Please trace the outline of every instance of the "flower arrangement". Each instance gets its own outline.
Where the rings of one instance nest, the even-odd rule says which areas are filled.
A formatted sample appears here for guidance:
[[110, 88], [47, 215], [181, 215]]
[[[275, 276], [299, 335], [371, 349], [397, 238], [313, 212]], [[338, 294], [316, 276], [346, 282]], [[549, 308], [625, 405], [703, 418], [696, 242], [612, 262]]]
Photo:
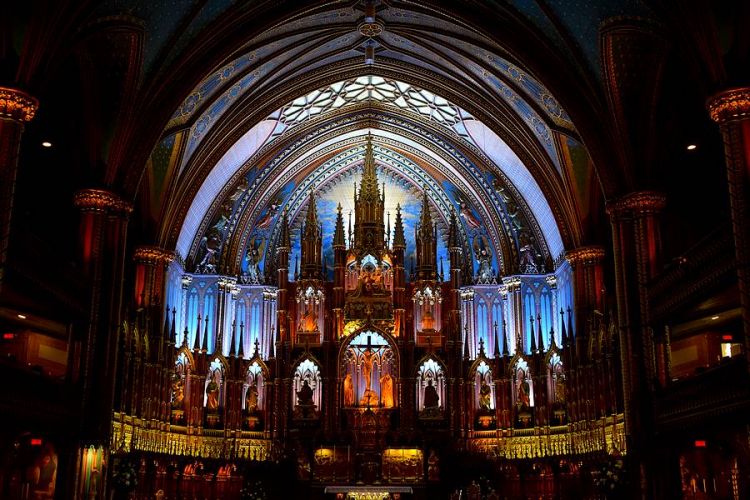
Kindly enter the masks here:
[[265, 490], [261, 481], [257, 480], [248, 483], [240, 492], [240, 498], [243, 500], [266, 500], [267, 496]]
[[133, 462], [122, 457], [121, 459], [115, 459], [111, 482], [113, 490], [128, 493], [133, 491], [136, 489], [138, 482], [137, 471]]
[[624, 460], [618, 456], [610, 459], [600, 465], [600, 467], [592, 472], [594, 485], [598, 492], [608, 498], [615, 498], [624, 493], [627, 475]]

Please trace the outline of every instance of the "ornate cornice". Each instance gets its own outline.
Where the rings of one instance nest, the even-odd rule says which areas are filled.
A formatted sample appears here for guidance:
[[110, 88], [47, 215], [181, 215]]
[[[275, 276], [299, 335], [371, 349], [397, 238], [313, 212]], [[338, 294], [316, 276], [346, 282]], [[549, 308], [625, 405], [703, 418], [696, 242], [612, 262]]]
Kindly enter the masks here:
[[133, 210], [133, 205], [121, 199], [117, 194], [101, 189], [84, 189], [75, 193], [73, 202], [76, 207], [84, 211], [109, 211], [126, 215], [130, 214]]
[[661, 211], [666, 205], [666, 197], [661, 193], [650, 191], [638, 191], [623, 196], [607, 204], [606, 211], [610, 217], [615, 218], [636, 214], [657, 213]]
[[750, 87], [743, 87], [739, 88], [733, 88], [719, 93], [708, 99], [707, 106], [711, 119], [717, 123], [721, 124], [732, 121], [742, 120], [750, 118]]
[[174, 252], [168, 251], [156, 246], [142, 246], [135, 249], [134, 255], [133, 257], [136, 262], [153, 265], [161, 263], [167, 264], [174, 260], [175, 256]]
[[7, 118], [19, 122], [28, 122], [32, 120], [38, 107], [38, 101], [33, 97], [20, 90], [4, 87], [0, 87], [0, 118]]
[[577, 248], [566, 253], [565, 258], [573, 267], [579, 264], [588, 265], [594, 265], [600, 263], [604, 259], [605, 253], [604, 248], [599, 246], [588, 246]]

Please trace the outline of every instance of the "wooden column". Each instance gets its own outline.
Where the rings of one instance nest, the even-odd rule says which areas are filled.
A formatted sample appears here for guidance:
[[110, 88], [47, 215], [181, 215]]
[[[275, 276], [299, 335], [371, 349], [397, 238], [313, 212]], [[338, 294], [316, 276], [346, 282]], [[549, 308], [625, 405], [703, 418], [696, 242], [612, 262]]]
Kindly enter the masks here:
[[10, 240], [11, 222], [13, 210], [15, 187], [19, 156], [19, 149], [24, 128], [24, 124], [32, 120], [38, 106], [38, 101], [21, 90], [4, 87], [0, 87], [0, 290], [2, 289], [4, 278]]
[[748, 212], [750, 208], [750, 87], [729, 89], [714, 96], [707, 102], [710, 116], [720, 127], [724, 143], [732, 222], [734, 235], [736, 262], [742, 313], [745, 353], [750, 358], [750, 216]]
[[629, 453], [635, 465], [640, 466], [639, 483], [647, 487], [642, 489], [642, 495], [648, 490], [651, 478], [647, 463], [652, 431], [651, 394], [656, 374], [653, 335], [649, 322], [648, 307], [648, 281], [658, 272], [661, 246], [658, 216], [665, 206], [665, 197], [658, 193], [643, 191], [631, 193], [607, 204], [607, 210], [612, 226], [618, 327], [620, 342], [621, 368], [625, 421], [625, 435]]

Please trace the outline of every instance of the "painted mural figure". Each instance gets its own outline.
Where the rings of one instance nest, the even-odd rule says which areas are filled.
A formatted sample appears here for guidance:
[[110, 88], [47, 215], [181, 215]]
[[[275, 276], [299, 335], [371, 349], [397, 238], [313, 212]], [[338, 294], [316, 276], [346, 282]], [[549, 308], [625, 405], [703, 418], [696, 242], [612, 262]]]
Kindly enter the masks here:
[[350, 407], [354, 405], [354, 389], [351, 374], [347, 373], [344, 379], [343, 383], [344, 405], [346, 407]]
[[428, 380], [427, 384], [424, 390], [424, 409], [433, 409], [439, 407], [439, 396], [437, 390], [433, 384], [433, 380]]

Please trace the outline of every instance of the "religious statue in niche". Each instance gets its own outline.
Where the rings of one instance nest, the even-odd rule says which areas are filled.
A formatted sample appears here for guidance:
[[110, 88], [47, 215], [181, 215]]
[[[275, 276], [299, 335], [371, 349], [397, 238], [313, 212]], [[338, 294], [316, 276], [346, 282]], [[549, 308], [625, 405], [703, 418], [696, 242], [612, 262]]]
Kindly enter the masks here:
[[491, 283], [494, 278], [494, 270], [492, 267], [492, 254], [487, 237], [481, 234], [474, 237], [473, 244], [475, 256], [478, 264], [478, 269], [476, 277], [476, 281], [479, 283]]
[[435, 450], [431, 450], [427, 461], [428, 467], [428, 481], [439, 481], [440, 479], [439, 459]]
[[248, 414], [253, 414], [257, 412], [258, 406], [258, 388], [256, 383], [251, 383], [253, 384], [249, 385], [246, 391], [245, 408]]
[[482, 412], [491, 412], [491, 387], [483, 380], [481, 383], [479, 394], [479, 407]]
[[347, 373], [344, 379], [343, 384], [343, 388], [344, 406], [349, 407], [354, 406], [354, 399], [355, 401], [353, 383], [351, 374]]
[[425, 410], [434, 410], [439, 408], [440, 400], [436, 387], [434, 385], [432, 379], [428, 380], [424, 390], [424, 406]]
[[381, 402], [383, 407], [388, 408], [393, 408], [394, 406], [393, 383], [393, 379], [390, 374], [385, 373], [380, 379], [381, 395]]
[[184, 400], [184, 382], [182, 378], [179, 373], [174, 373], [172, 380], [172, 398], [171, 405], [173, 409], [182, 409]]
[[219, 407], [220, 378], [220, 371], [217, 369], [212, 372], [210, 380], [206, 387], [206, 408], [211, 411], [217, 411]]
[[517, 373], [517, 406], [530, 407], [530, 385], [528, 379], [527, 381], [526, 373], [521, 367]]
[[309, 384], [307, 380], [304, 380], [301, 387], [297, 392], [297, 402], [298, 406], [305, 407], [314, 406], [313, 399], [313, 391]]

